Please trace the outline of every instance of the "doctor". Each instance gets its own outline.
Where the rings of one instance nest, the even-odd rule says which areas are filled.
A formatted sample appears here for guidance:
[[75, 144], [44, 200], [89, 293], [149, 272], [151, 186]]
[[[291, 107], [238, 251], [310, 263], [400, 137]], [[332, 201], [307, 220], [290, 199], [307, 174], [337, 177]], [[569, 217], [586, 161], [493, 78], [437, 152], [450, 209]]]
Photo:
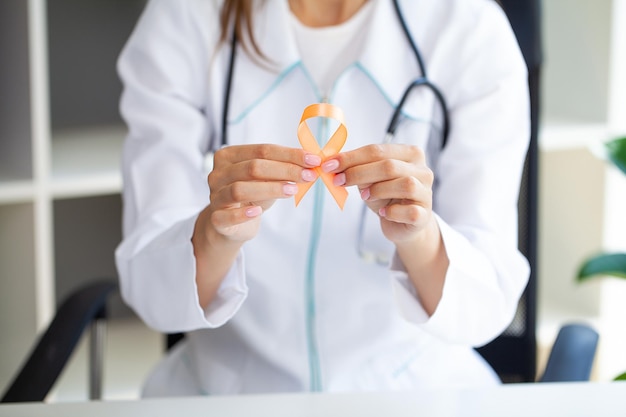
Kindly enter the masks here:
[[[117, 63], [125, 87], [120, 108], [130, 130], [124, 149], [124, 237], [115, 254], [124, 298], [147, 324], [162, 332], [187, 332], [186, 338], [169, 352], [146, 381], [144, 396], [207, 395], [272, 392], [416, 389], [436, 386], [497, 384], [497, 376], [472, 348], [493, 340], [511, 321], [528, 277], [528, 264], [517, 249], [517, 197], [529, 133], [528, 97], [525, 65], [505, 15], [493, 0], [402, 0], [397, 15], [392, 0], [270, 0], [266, 1], [150, 0]], [[340, 153], [327, 159], [301, 149], [296, 133], [302, 112], [309, 104], [329, 102], [343, 110], [349, 138]], [[342, 211], [320, 180], [315, 183], [296, 208], [294, 198], [298, 184], [316, 181], [318, 170], [332, 174], [334, 184], [349, 191]], [[418, 87], [410, 91], [392, 139], [383, 142], [387, 126], [409, 84], [426, 73], [433, 88]], [[331, 119], [310, 119], [310, 128], [322, 146], [336, 126]], [[233, 32], [236, 36], [235, 53], [231, 53]]]

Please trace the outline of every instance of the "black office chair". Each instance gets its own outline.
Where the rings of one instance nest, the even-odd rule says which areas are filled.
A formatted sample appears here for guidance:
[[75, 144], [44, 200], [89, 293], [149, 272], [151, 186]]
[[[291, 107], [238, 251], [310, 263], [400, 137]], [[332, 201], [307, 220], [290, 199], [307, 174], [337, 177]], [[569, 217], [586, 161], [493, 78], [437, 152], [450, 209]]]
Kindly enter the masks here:
[[519, 248], [529, 261], [531, 272], [529, 281], [518, 307], [514, 321], [504, 333], [493, 341], [477, 350], [491, 365], [504, 382], [532, 382], [536, 380], [537, 347], [536, 336], [537, 262], [537, 224], [538, 190], [538, 139], [540, 72], [542, 60], [541, 29], [541, 0], [498, 0], [508, 17], [516, 36], [528, 68], [528, 77], [531, 106], [531, 131], [530, 144], [525, 164], [519, 199]]

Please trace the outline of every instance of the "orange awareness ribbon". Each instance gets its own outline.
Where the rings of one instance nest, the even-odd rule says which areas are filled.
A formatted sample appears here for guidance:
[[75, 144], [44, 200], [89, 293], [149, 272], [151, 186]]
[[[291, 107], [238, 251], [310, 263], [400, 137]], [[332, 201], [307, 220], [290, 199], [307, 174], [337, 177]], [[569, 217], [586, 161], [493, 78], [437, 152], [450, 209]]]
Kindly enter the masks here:
[[[318, 103], [307, 106], [304, 110], [298, 127], [297, 134], [300, 143], [304, 150], [321, 157], [323, 161], [339, 152], [345, 144], [347, 136], [347, 130], [344, 121], [344, 116], [343, 112], [339, 107], [326, 103]], [[320, 147], [307, 124], [306, 120], [315, 117], [322, 117], [335, 119], [340, 122], [339, 126], [322, 149]], [[347, 190], [343, 187], [333, 185], [333, 179], [335, 174], [325, 172], [319, 167], [314, 168], [339, 206], [342, 210], [348, 195]], [[298, 183], [298, 191], [295, 196], [295, 204], [297, 206], [305, 194], [312, 186], [316, 181], [304, 183]]]

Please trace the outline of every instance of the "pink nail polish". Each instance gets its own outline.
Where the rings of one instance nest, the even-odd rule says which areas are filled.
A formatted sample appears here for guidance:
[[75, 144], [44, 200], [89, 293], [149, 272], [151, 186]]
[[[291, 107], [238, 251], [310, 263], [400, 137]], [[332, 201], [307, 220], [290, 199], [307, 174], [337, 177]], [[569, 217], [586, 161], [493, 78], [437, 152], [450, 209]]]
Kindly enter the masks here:
[[308, 182], [313, 181], [317, 178], [317, 175], [315, 171], [314, 170], [304, 169], [302, 172], [301, 176], [303, 180]]
[[366, 189], [361, 190], [360, 194], [362, 199], [363, 200], [365, 201], [369, 199], [370, 195], [370, 189], [368, 188], [364, 188]]
[[333, 184], [336, 186], [341, 186], [345, 184], [346, 182], [346, 177], [345, 173], [340, 173], [336, 175], [335, 175], [333, 179]]
[[262, 212], [262, 208], [259, 206], [252, 206], [254, 207], [250, 207], [245, 210], [245, 214], [246, 216], [251, 218], [259, 216]]
[[296, 194], [298, 190], [298, 189], [297, 185], [293, 184], [287, 184], [283, 185], [283, 193], [286, 195], [291, 196]]
[[339, 161], [338, 161], [335, 159], [331, 160], [330, 160], [322, 164], [321, 166], [324, 172], [330, 172], [338, 168], [339, 166]]
[[320, 166], [321, 162], [322, 161], [320, 156], [312, 154], [306, 154], [304, 158], [306, 164], [307, 164], [314, 167]]
[[379, 212], [378, 212], [381, 217], [386, 217], [386, 207], [383, 207], [379, 209]]

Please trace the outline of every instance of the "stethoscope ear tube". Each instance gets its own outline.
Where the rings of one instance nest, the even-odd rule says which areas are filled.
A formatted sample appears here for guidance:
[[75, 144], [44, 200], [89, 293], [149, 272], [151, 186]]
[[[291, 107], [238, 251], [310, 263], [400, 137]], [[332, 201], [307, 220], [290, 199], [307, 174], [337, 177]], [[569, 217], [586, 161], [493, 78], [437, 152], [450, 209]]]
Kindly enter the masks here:
[[235, 30], [236, 25], [233, 25], [233, 30], [231, 38], [231, 47], [228, 71], [227, 70], [226, 87], [224, 96], [222, 120], [222, 130], [221, 145], [222, 147], [228, 144], [227, 132], [228, 114], [230, 99], [230, 94], [232, 89], [232, 85], [236, 52], [237, 39], [236, 28]]
[[395, 131], [400, 121], [400, 117], [404, 106], [407, 99], [411, 91], [416, 87], [427, 84], [427, 80], [424, 78], [419, 78], [411, 83], [405, 90], [402, 97], [395, 110], [390, 121], [387, 129], [387, 133], [393, 135], [395, 134]]
[[419, 49], [406, 23], [399, 5], [398, 0], [393, 0], [394, 9], [402, 29], [415, 57], [422, 76], [411, 83], [407, 88], [393, 114], [387, 130], [386, 138], [393, 137], [400, 119], [401, 111], [410, 92], [416, 87], [423, 85], [427, 86], [435, 95], [441, 107], [443, 118], [443, 134], [441, 148], [442, 150], [446, 145], [450, 128], [448, 109], [445, 99], [441, 91], [433, 84], [429, 81], [426, 70], [423, 58]]
[[421, 86], [427, 86], [436, 96], [436, 98], [442, 108], [443, 120], [443, 134], [441, 148], [445, 147], [449, 131], [449, 120], [446, 102], [444, 97], [440, 90], [426, 78], [421, 77], [411, 83], [406, 89], [392, 116], [388, 126], [386, 138], [391, 138], [395, 133], [395, 131], [400, 121], [402, 110], [411, 91], [415, 88]]
[[438, 101], [440, 104], [443, 117], [443, 135], [442, 139], [441, 148], [442, 149], [446, 146], [449, 134], [450, 126], [449, 113], [446, 101], [444, 96], [440, 89], [438, 88], [428, 80], [426, 80], [426, 83], [437, 97]]

